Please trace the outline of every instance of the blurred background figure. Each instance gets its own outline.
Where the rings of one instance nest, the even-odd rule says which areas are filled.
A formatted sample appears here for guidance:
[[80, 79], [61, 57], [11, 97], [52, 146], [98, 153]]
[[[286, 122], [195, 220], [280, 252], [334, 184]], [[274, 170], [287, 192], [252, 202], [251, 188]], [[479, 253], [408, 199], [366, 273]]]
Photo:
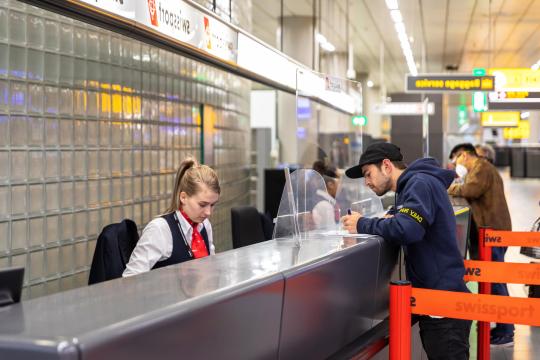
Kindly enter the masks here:
[[325, 193], [322, 189], [318, 189], [314, 197], [316, 201], [312, 211], [313, 221], [317, 229], [333, 229], [339, 223], [340, 215], [340, 210], [335, 199], [337, 191], [339, 179], [336, 170], [330, 166], [326, 166], [321, 160], [314, 162], [313, 169], [323, 176], [327, 191]]
[[475, 149], [478, 156], [487, 160], [492, 164], [494, 164], [495, 160], [495, 151], [493, 147], [491, 145], [487, 144], [477, 144], [476, 146], [475, 144]]

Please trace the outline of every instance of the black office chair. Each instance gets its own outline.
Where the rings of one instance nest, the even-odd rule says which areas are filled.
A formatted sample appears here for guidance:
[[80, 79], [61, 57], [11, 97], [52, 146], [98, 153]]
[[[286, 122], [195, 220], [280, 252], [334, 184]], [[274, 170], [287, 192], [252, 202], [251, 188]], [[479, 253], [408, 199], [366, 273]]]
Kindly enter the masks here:
[[248, 206], [232, 207], [231, 210], [231, 216], [232, 234], [233, 248], [238, 248], [268, 240], [270, 239], [272, 235], [271, 220], [267, 219], [265, 215], [259, 213], [255, 207]]
[[94, 253], [89, 276], [89, 285], [112, 279], [121, 277], [123, 272], [136, 245], [139, 239], [138, 231], [135, 222], [129, 219], [126, 219], [121, 222], [108, 225], [104, 228], [98, 237]]

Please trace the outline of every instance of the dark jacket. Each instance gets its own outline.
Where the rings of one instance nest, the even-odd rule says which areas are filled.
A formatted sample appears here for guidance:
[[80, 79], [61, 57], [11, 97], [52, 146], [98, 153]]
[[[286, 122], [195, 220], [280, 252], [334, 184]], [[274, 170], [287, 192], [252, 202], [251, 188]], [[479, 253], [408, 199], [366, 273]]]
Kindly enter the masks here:
[[447, 194], [447, 188], [453, 182], [455, 172], [441, 168], [435, 159], [425, 158], [414, 161], [399, 177], [397, 185], [396, 215], [391, 218], [361, 218], [357, 224], [357, 232], [380, 235], [387, 241], [403, 246], [405, 255], [407, 275], [414, 287], [443, 290], [468, 292], [463, 280], [464, 272], [464, 263], [458, 248], [456, 238], [456, 224], [454, 212]]
[[132, 220], [126, 219], [120, 223], [116, 223], [108, 225], [104, 228], [98, 237], [89, 275], [89, 285], [112, 279], [121, 277], [129, 260], [130, 256], [138, 241], [139, 237], [136, 224]]

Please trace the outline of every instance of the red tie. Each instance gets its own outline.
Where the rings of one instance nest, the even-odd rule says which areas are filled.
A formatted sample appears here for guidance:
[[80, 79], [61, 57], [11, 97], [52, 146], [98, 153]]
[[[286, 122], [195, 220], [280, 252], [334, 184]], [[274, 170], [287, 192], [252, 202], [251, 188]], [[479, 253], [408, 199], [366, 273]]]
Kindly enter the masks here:
[[208, 250], [202, 237], [198, 229], [198, 223], [194, 223], [188, 216], [184, 211], [180, 211], [183, 216], [192, 227], [193, 229], [191, 245], [191, 250], [195, 259], [205, 257], [209, 255]]

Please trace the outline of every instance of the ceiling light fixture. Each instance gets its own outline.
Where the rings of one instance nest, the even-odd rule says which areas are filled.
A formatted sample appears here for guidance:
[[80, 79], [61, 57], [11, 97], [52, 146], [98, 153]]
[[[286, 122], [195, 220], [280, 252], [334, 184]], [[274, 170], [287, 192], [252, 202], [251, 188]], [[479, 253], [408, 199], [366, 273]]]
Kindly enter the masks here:
[[403, 22], [403, 18], [401, 13], [399, 9], [395, 9], [390, 11], [390, 15], [394, 23], [398, 23]]
[[393, 10], [398, 9], [398, 1], [396, 0], [385, 0], [386, 4], [389, 10]]
[[403, 21], [403, 17], [398, 7], [398, 0], [385, 0], [387, 6], [390, 12], [390, 15], [394, 23], [394, 26], [399, 39], [401, 48], [407, 64], [410, 74], [414, 76], [418, 75], [417, 69], [417, 65], [414, 58], [410, 43], [414, 42], [414, 38], [408, 36]]
[[319, 33], [318, 32], [315, 36], [316, 41], [320, 44], [321, 48], [323, 48], [325, 51], [332, 52], [336, 50], [335, 46], [328, 41], [325, 36]]
[[367, 86], [370, 88], [372, 88], [374, 85], [373, 81], [369, 80], [367, 82]]

